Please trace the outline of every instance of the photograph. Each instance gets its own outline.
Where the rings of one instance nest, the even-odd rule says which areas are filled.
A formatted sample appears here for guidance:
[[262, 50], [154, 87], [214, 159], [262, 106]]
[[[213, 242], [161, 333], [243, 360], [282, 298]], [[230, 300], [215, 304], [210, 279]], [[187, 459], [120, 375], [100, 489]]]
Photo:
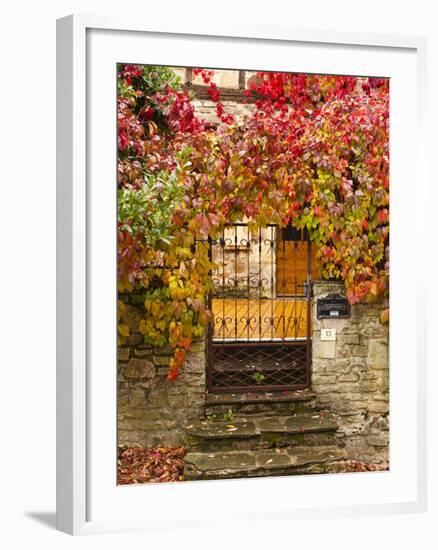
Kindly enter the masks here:
[[285, 544], [320, 550], [428, 549], [437, 537], [438, 497], [434, 466], [438, 459], [436, 375], [434, 335], [438, 330], [434, 212], [438, 197], [434, 163], [438, 107], [438, 46], [436, 17], [424, 0], [404, 11], [396, 1], [365, 3], [358, 12], [348, 1], [307, 3], [254, 1], [201, 7], [199, 2], [171, 0], [164, 5], [137, 0], [125, 5], [109, 0], [16, 1], [3, 9], [4, 75], [3, 98], [4, 204], [4, 397], [2, 547], [8, 550], [94, 550], [101, 540], [107, 550], [136, 546], [150, 550], [283, 550]]
[[107, 183], [117, 188], [117, 361], [117, 485], [339, 473], [377, 472], [390, 470], [389, 367], [389, 307], [390, 79], [369, 75], [315, 74], [204, 67], [159, 66], [117, 63], [117, 88], [114, 92], [114, 111], [117, 115], [117, 181]]

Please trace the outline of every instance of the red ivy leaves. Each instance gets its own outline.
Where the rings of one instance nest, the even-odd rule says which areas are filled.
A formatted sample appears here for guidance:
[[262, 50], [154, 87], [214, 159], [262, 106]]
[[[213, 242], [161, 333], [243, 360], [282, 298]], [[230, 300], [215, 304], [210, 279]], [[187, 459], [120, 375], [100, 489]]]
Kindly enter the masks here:
[[215, 83], [211, 81], [207, 89], [207, 93], [210, 95], [211, 99], [215, 102], [219, 101], [220, 96], [220, 92]]
[[[201, 77], [211, 98], [216, 104], [216, 113], [222, 123], [214, 133], [197, 117], [187, 91], [166, 86], [150, 96], [134, 86], [139, 76], [135, 66], [125, 66], [120, 74], [129, 90], [119, 96], [119, 185], [136, 190], [141, 187], [143, 175], [165, 169], [173, 173], [177, 170], [180, 183], [184, 190], [184, 199], [173, 215], [172, 222], [181, 233], [202, 240], [214, 235], [224, 224], [245, 218], [256, 224], [278, 223], [283, 226], [291, 222], [298, 227], [307, 227], [318, 248], [324, 276], [344, 279], [350, 303], [373, 299], [388, 292], [389, 187], [388, 102], [388, 80], [313, 75], [258, 72], [244, 96], [256, 96], [255, 109], [239, 127], [220, 101], [220, 90], [213, 80], [213, 71], [195, 68], [194, 74]], [[122, 235], [118, 269], [125, 274], [141, 273], [141, 244], [132, 236]], [[190, 347], [191, 338], [168, 332], [176, 353], [170, 362], [169, 379], [176, 379]], [[202, 295], [208, 287], [208, 268], [196, 282]], [[176, 157], [183, 151], [189, 151], [185, 166], [177, 166]], [[187, 306], [196, 315], [195, 303], [203, 301], [197, 297]], [[178, 303], [177, 311], [182, 311], [182, 304]]]

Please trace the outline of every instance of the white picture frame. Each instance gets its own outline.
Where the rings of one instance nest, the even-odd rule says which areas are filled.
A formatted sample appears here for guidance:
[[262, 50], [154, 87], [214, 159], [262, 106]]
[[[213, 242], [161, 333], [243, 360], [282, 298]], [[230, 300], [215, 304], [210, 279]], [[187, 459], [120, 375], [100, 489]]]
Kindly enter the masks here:
[[[102, 392], [112, 387], [116, 371], [99, 369], [96, 354], [100, 357], [98, 347], [91, 345], [97, 335], [95, 328], [99, 315], [95, 279], [91, 269], [98, 268], [90, 255], [95, 250], [96, 218], [105, 210], [104, 228], [113, 214], [114, 196], [104, 199], [98, 210], [93, 196], [101, 188], [90, 185], [95, 175], [90, 164], [93, 142], [90, 138], [90, 100], [93, 94], [90, 71], [93, 61], [92, 52], [105, 48], [109, 57], [114, 38], [128, 35], [138, 43], [144, 36], [165, 43], [167, 39], [181, 46], [195, 40], [203, 42], [203, 55], [208, 55], [208, 43], [220, 40], [224, 46], [232, 40], [247, 48], [256, 43], [262, 48], [283, 48], [294, 45], [303, 49], [335, 47], [341, 53], [337, 69], [340, 73], [349, 73], [348, 50], [363, 47], [377, 59], [385, 52], [396, 52], [400, 63], [404, 53], [411, 59], [415, 79], [407, 108], [416, 136], [410, 169], [420, 196], [426, 185], [424, 151], [426, 41], [419, 37], [308, 31], [290, 29], [234, 27], [230, 30], [203, 27], [203, 31], [164, 24], [159, 28], [134, 20], [91, 16], [70, 16], [57, 21], [57, 30], [57, 529], [72, 534], [79, 534], [137, 529], [148, 530], [171, 524], [177, 527], [191, 521], [193, 525], [207, 526], [210, 520], [193, 509], [193, 519], [167, 509], [165, 520], [160, 520], [159, 503], [173, 495], [186, 501], [189, 497], [194, 506], [213, 493], [220, 503], [235, 490], [234, 481], [207, 482], [149, 487], [148, 495], [139, 495], [143, 487], [119, 488], [118, 498], [125, 509], [130, 499], [154, 498], [156, 511], [147, 518], [117, 515], [117, 506], [89, 515], [95, 504], [89, 488], [95, 484], [94, 492], [102, 490], [100, 501], [112, 498], [101, 489], [106, 477], [95, 483], [94, 457], [97, 452], [95, 443], [96, 424], [103, 430], [101, 450], [114, 441], [115, 423], [111, 415], [106, 426], [102, 425], [103, 415], [96, 414], [96, 376], [102, 376]], [[301, 505], [280, 496], [280, 489], [286, 487], [288, 479], [239, 481], [239, 491], [249, 504], [241, 515], [235, 513], [233, 521], [252, 520], [257, 521], [272, 520], [268, 510], [256, 506], [255, 499], [276, 490], [279, 496], [275, 514], [278, 519], [320, 517], [421, 511], [426, 509], [426, 320], [424, 315], [426, 300], [425, 275], [419, 267], [426, 256], [424, 242], [417, 245], [414, 272], [416, 285], [406, 306], [415, 317], [414, 334], [408, 356], [414, 359], [416, 376], [412, 385], [416, 407], [412, 420], [416, 444], [408, 466], [413, 481], [403, 498], [389, 492], [375, 501], [356, 498], [354, 504], [336, 503], [332, 505]], [[337, 476], [329, 476], [329, 482], [303, 476], [295, 485], [296, 490], [305, 490], [303, 484], [311, 482], [313, 487], [325, 485], [322, 491], [336, 491]], [[396, 314], [391, 325], [391, 341], [407, 339], [399, 322], [400, 305], [390, 302]], [[402, 213], [407, 192], [404, 187], [392, 205]], [[394, 472], [373, 474], [376, 487], [384, 485]], [[413, 222], [416, 231], [424, 231], [424, 221], [416, 207]], [[400, 240], [410, 238], [396, 219], [390, 231], [400, 231]], [[358, 484], [374, 485], [366, 474], [357, 474]], [[109, 323], [103, 323], [102, 334], [111, 334], [112, 314], [110, 310]], [[397, 396], [398, 375], [391, 378], [391, 395]], [[115, 414], [114, 399], [109, 399], [101, 406]], [[401, 172], [396, 155], [391, 167], [393, 175]], [[95, 32], [105, 35], [105, 45], [91, 38]], [[136, 56], [132, 55], [119, 61], [141, 62], [141, 54]], [[111, 259], [112, 237], [109, 233], [105, 246]], [[180, 65], [180, 59], [175, 52], [167, 64]], [[391, 404], [391, 412], [402, 410], [396, 398]], [[213, 63], [203, 65], [201, 57], [198, 64], [187, 61], [188, 66], [218, 66]], [[113, 170], [115, 184], [115, 164], [108, 158], [108, 171]], [[403, 262], [395, 261], [396, 269], [401, 273]], [[102, 470], [110, 471], [112, 456]], [[131, 46], [127, 43], [122, 55], [126, 56]], [[109, 347], [108, 353], [115, 355], [117, 349]], [[395, 126], [393, 139], [401, 129]], [[113, 289], [111, 279], [105, 289]], [[396, 357], [391, 351], [391, 365]]]

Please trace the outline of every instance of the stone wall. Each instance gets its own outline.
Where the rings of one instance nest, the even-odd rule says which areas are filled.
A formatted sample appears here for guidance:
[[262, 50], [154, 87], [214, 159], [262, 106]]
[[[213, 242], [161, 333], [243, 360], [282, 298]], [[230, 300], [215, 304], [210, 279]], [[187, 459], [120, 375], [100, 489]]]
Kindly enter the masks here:
[[184, 442], [183, 426], [190, 421], [203, 415], [205, 402], [205, 374], [206, 370], [205, 345], [203, 340], [195, 341], [177, 380], [167, 381], [168, 364], [171, 353], [170, 349], [157, 351], [149, 345], [143, 343], [143, 336], [136, 331], [141, 314], [141, 307], [129, 302], [127, 297], [118, 297], [125, 302], [126, 313], [123, 320], [130, 327], [131, 333], [126, 345], [118, 347], [118, 444], [141, 445], [148, 447], [161, 444], [166, 445], [176, 445]]
[[[313, 286], [313, 329], [312, 352], [312, 387], [321, 406], [330, 408], [336, 415], [340, 426], [339, 437], [351, 459], [385, 464], [389, 463], [389, 368], [388, 327], [380, 323], [379, 317], [384, 304], [360, 304], [352, 306], [350, 318], [340, 319], [333, 318], [317, 320], [316, 303], [318, 299], [334, 292], [342, 294], [345, 292], [343, 283], [323, 281], [314, 281]], [[336, 329], [336, 341], [321, 341], [321, 330], [325, 328]]]
[[238, 226], [230, 228], [225, 228], [222, 237], [226, 244], [212, 247], [212, 260], [216, 265], [212, 274], [215, 289], [234, 296], [240, 294], [256, 299], [260, 297], [266, 298], [275, 296], [276, 272], [276, 259], [274, 245], [275, 245], [276, 231], [273, 227], [265, 228], [252, 232], [247, 227]]
[[[195, 108], [195, 112], [198, 117], [212, 124], [220, 124], [221, 122], [216, 111], [216, 103], [209, 99], [195, 99], [191, 102]], [[253, 111], [254, 107], [252, 104], [244, 104], [238, 101], [222, 100], [221, 102], [224, 107], [224, 114], [231, 114], [237, 123], [242, 123], [244, 116], [249, 114]]]

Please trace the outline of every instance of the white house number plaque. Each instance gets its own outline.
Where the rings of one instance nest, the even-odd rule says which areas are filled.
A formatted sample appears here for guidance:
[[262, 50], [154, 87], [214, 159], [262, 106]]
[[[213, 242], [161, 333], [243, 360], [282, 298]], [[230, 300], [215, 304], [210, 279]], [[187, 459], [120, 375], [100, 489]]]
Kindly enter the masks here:
[[325, 328], [321, 329], [321, 341], [336, 341], [336, 329], [330, 328]]

